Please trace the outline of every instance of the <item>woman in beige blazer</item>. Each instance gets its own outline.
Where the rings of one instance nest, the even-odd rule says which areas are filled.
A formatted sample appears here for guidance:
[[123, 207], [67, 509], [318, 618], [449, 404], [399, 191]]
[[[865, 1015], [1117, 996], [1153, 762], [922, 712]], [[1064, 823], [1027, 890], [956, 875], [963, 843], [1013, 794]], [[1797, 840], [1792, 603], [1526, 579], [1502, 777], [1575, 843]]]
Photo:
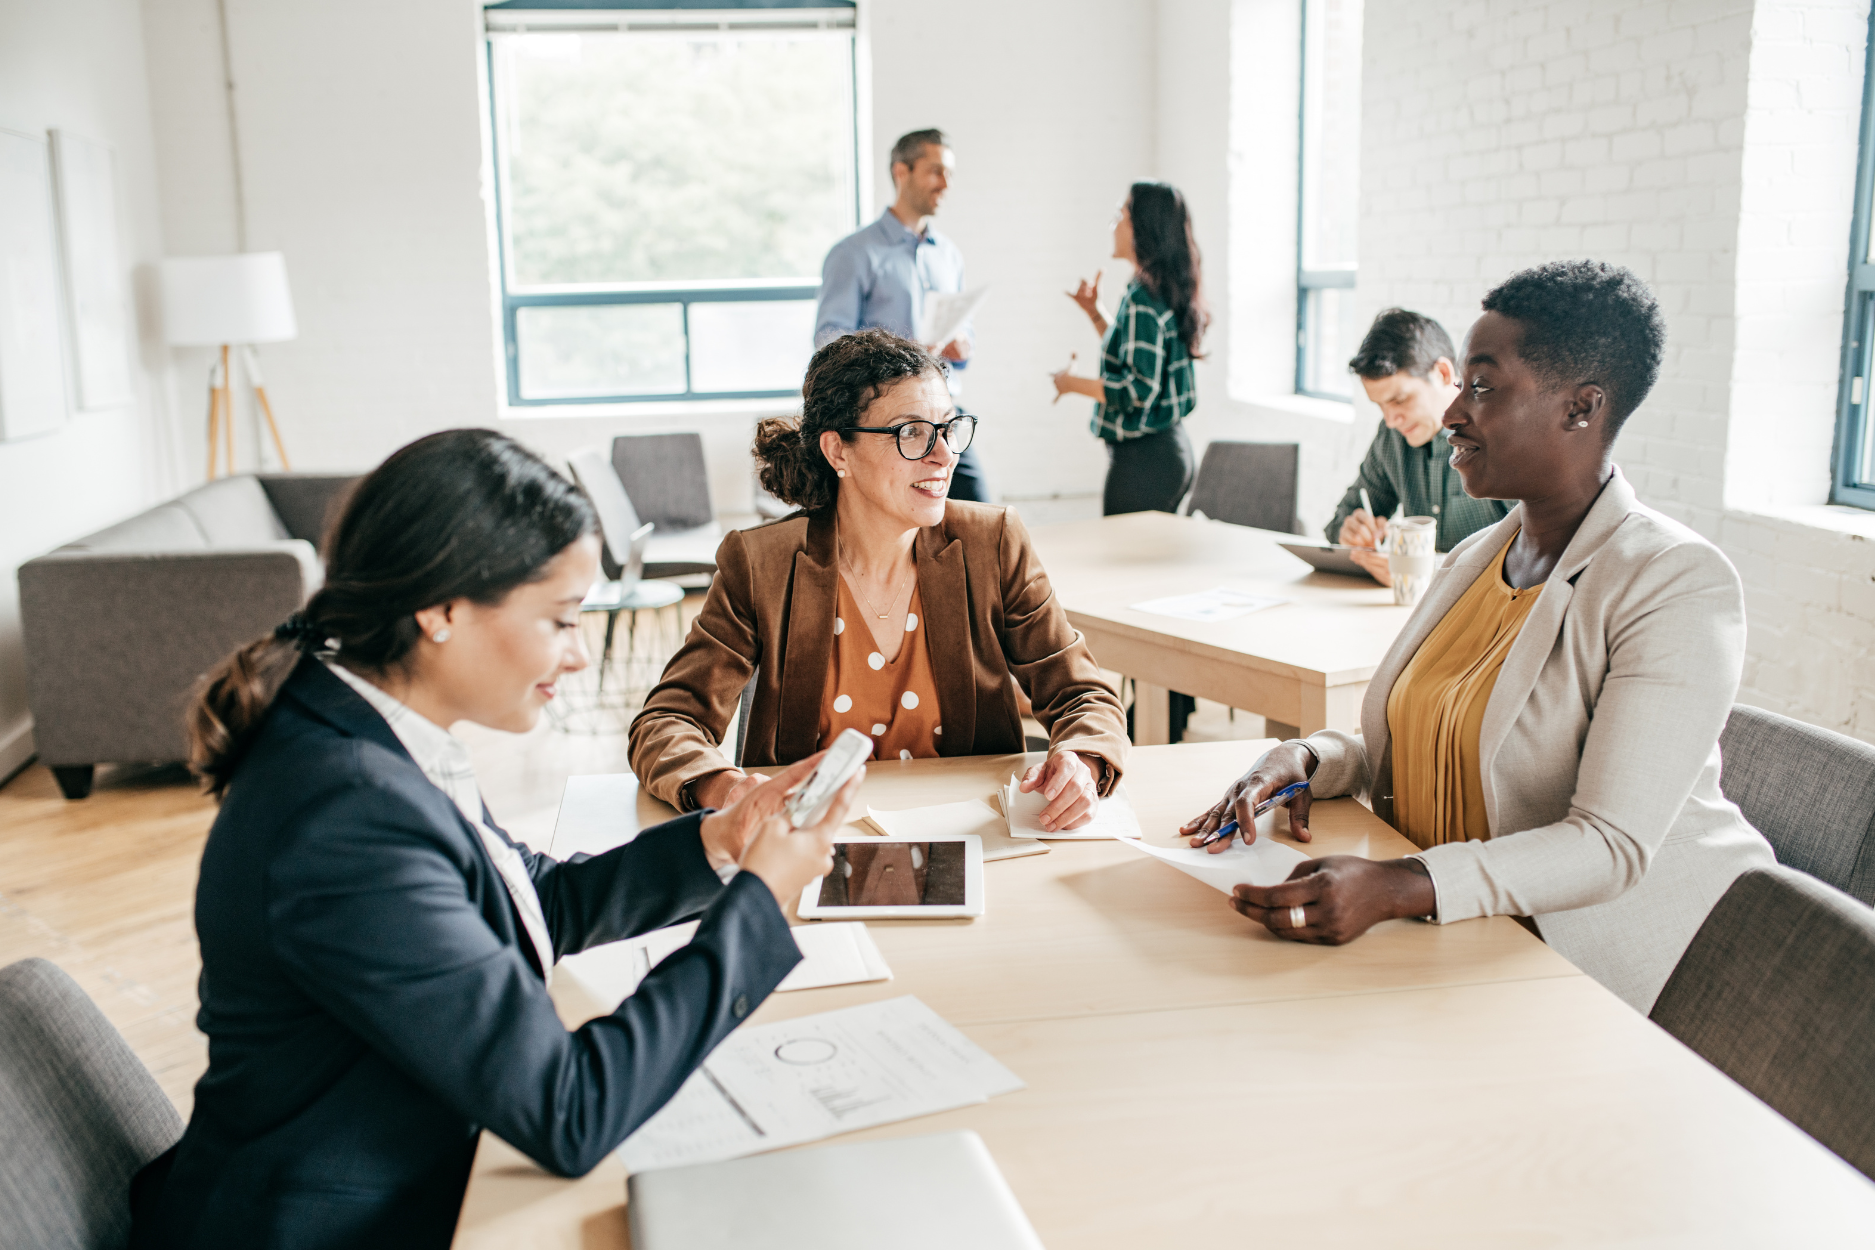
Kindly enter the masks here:
[[[1291, 826], [1306, 841], [1308, 798], [1359, 795], [1426, 850], [1392, 863], [1335, 855], [1301, 865], [1285, 884], [1237, 888], [1232, 905], [1283, 938], [1338, 945], [1386, 918], [1417, 917], [1444, 923], [1491, 915], [1527, 917], [1547, 943], [1641, 1011], [1647, 1011], [1707, 913], [1740, 872], [1775, 862], [1769, 846], [1721, 792], [1719, 738], [1740, 682], [1745, 635], [1742, 589], [1730, 562], [1704, 538], [1641, 503], [1610, 457], [1615, 434], [1656, 378], [1665, 331], [1651, 293], [1626, 269], [1569, 261], [1515, 274], [1489, 295], [1464, 347], [1462, 388], [1443, 418], [1455, 465], [1472, 497], [1518, 500], [1509, 517], [1455, 547], [1367, 687], [1359, 736], [1329, 730], [1275, 747], [1185, 831], [1200, 837], [1234, 816], [1250, 830], [1249, 808], [1280, 787], [1306, 779], [1310, 786], [1291, 805]], [[1502, 612], [1506, 626], [1477, 629], [1477, 614]], [[1408, 787], [1415, 787], [1412, 820], [1401, 820]], [[1438, 641], [1470, 637], [1470, 654]], [[1472, 834], [1464, 832], [1468, 780]]]
[[1019, 685], [1050, 738], [1049, 757], [1022, 778], [1023, 791], [1044, 791], [1043, 828], [1064, 830], [1085, 824], [1121, 775], [1127, 743], [1122, 703], [1062, 608], [1014, 510], [946, 499], [950, 471], [970, 441], [975, 419], [956, 411], [935, 359], [916, 344], [877, 329], [844, 336], [816, 352], [803, 383], [803, 416], [762, 422], [754, 449], [766, 489], [803, 510], [769, 525], [729, 534], [718, 551], [719, 571], [699, 618], [630, 729], [630, 763], [648, 791], [683, 810], [727, 805], [754, 781], [721, 752], [722, 737], [750, 678], [755, 682], [741, 764], [790, 764], [825, 746], [845, 727], [873, 736], [875, 752], [891, 759], [1023, 752]]

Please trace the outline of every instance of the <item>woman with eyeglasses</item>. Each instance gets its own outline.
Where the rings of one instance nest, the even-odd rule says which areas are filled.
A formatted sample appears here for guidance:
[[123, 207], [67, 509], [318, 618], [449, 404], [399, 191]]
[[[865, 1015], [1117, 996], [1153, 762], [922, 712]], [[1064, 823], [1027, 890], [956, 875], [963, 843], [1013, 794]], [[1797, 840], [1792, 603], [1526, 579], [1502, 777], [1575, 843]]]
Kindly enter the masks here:
[[1199, 255], [1185, 201], [1177, 189], [1163, 182], [1138, 182], [1131, 186], [1113, 224], [1113, 257], [1134, 264], [1135, 274], [1110, 320], [1099, 306], [1099, 273], [1068, 294], [1091, 321], [1102, 340], [1101, 374], [1096, 378], [1076, 377], [1068, 366], [1053, 375], [1057, 403], [1064, 394], [1081, 394], [1098, 401], [1089, 428], [1108, 445], [1109, 467], [1103, 494], [1103, 514], [1175, 510], [1194, 482], [1194, 461], [1190, 441], [1181, 424], [1196, 404], [1193, 362], [1210, 319], [1203, 298]]
[[682, 810], [722, 806], [752, 782], [720, 748], [745, 686], [755, 681], [739, 763], [754, 766], [792, 763], [824, 747], [848, 727], [870, 736], [879, 760], [1023, 752], [1018, 683], [1050, 737], [1048, 758], [1022, 778], [1022, 789], [1046, 794], [1042, 826], [1057, 831], [1084, 825], [1119, 778], [1127, 743], [1121, 702], [1059, 604], [1014, 510], [945, 498], [951, 472], [975, 433], [975, 418], [956, 410], [936, 360], [916, 343], [873, 329], [839, 338], [815, 353], [804, 380], [802, 416], [761, 421], [753, 447], [765, 489], [801, 510], [774, 524], [729, 534], [717, 552], [718, 573], [701, 614], [630, 729], [631, 764], [647, 790]]

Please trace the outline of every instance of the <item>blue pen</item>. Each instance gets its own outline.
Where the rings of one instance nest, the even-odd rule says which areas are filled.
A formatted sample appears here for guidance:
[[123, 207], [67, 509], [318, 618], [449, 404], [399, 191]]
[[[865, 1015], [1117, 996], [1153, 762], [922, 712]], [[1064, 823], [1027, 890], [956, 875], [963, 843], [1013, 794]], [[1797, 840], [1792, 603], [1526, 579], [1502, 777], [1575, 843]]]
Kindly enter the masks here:
[[[1305, 781], [1288, 786], [1271, 795], [1255, 807], [1253, 816], [1259, 817], [1275, 806], [1285, 802], [1307, 788], [1309, 783]], [[1239, 831], [1239, 823], [1233, 818], [1195, 845], [1200, 848], [1228, 838]]]

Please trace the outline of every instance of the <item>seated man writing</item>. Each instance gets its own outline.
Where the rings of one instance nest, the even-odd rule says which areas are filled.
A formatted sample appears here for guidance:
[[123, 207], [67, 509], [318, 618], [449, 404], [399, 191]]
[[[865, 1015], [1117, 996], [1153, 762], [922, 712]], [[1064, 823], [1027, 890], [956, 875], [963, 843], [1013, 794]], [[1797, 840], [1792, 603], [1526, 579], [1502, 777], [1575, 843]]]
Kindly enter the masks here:
[[1355, 547], [1351, 557], [1383, 585], [1391, 585], [1386, 556], [1377, 550], [1386, 536], [1386, 518], [1402, 505], [1406, 516], [1432, 516], [1437, 522], [1436, 550], [1444, 553], [1475, 532], [1506, 517], [1511, 504], [1499, 500], [1468, 498], [1458, 475], [1448, 463], [1449, 448], [1439, 434], [1442, 416], [1456, 394], [1458, 381], [1451, 341], [1439, 323], [1419, 313], [1393, 307], [1379, 313], [1348, 368], [1359, 376], [1369, 399], [1381, 408], [1383, 423], [1325, 531], [1328, 540]]

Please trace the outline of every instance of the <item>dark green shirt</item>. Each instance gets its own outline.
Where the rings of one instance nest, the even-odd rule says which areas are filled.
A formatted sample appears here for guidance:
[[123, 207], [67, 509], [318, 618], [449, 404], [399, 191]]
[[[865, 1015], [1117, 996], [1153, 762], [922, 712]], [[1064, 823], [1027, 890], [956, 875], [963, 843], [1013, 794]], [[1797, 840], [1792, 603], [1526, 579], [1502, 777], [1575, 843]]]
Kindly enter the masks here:
[[1389, 518], [1402, 503], [1405, 516], [1430, 516], [1437, 520], [1436, 550], [1446, 552], [1473, 533], [1496, 523], [1508, 514], [1512, 505], [1506, 501], [1474, 499], [1466, 495], [1459, 475], [1449, 464], [1450, 447], [1440, 434], [1423, 447], [1412, 448], [1401, 433], [1382, 425], [1326, 530], [1327, 540], [1338, 543], [1341, 526], [1351, 513], [1362, 506], [1360, 492], [1365, 486], [1376, 514]]
[[1128, 285], [1103, 341], [1102, 381], [1105, 400], [1096, 405], [1089, 429], [1110, 444], [1143, 437], [1172, 428], [1195, 407], [1195, 385], [1192, 358], [1180, 335], [1173, 311], [1137, 278]]

